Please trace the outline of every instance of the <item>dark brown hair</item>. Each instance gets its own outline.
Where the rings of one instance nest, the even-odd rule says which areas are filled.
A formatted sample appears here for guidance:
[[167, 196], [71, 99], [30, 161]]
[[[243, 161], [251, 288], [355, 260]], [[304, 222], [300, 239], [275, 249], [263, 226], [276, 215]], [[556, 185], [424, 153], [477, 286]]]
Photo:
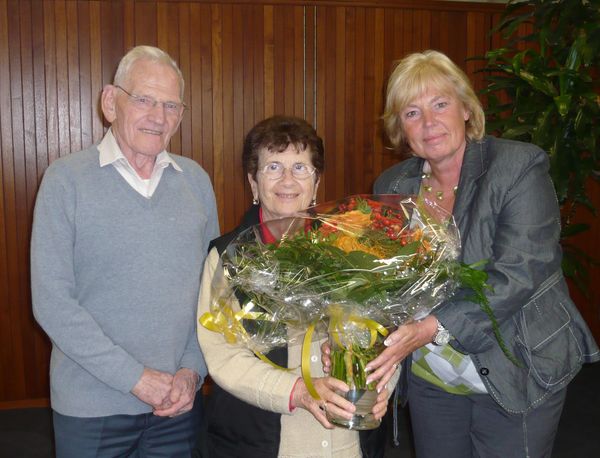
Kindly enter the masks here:
[[277, 115], [266, 119], [255, 125], [248, 133], [245, 138], [242, 157], [244, 170], [256, 179], [260, 151], [264, 149], [272, 153], [279, 153], [285, 151], [291, 143], [299, 151], [309, 150], [312, 164], [319, 175], [324, 171], [324, 151], [322, 139], [317, 134], [314, 128], [306, 121], [297, 117]]

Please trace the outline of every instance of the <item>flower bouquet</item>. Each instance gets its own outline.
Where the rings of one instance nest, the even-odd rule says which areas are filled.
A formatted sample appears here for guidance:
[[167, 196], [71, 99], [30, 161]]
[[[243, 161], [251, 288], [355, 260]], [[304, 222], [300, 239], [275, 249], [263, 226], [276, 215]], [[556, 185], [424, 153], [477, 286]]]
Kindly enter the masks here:
[[313, 207], [301, 216], [271, 221], [248, 229], [231, 242], [221, 256], [221, 267], [213, 282], [211, 313], [201, 318], [202, 324], [225, 335], [228, 341], [242, 343], [262, 358], [265, 352], [277, 346], [286, 345], [299, 338], [304, 338], [302, 372], [306, 384], [313, 397], [317, 398], [308, 369], [308, 350], [315, 328], [326, 329], [330, 339], [332, 364], [331, 375], [347, 383], [351, 390], [344, 395], [358, 406], [353, 420], [329, 417], [331, 422], [354, 429], [369, 429], [379, 426], [369, 413], [376, 398], [375, 383], [367, 384], [364, 367], [382, 351], [388, 329], [410, 321], [423, 318], [460, 287], [471, 288], [475, 301], [487, 306], [485, 295], [486, 273], [459, 262], [460, 238], [452, 217], [433, 203], [416, 197], [392, 195], [359, 195]]

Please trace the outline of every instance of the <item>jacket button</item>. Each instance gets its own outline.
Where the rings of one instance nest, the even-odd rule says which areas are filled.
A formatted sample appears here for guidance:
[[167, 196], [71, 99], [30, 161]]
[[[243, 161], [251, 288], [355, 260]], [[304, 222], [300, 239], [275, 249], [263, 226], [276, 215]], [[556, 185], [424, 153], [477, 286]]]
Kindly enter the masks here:
[[479, 371], [480, 375], [485, 376], [487, 376], [489, 373], [489, 369], [485, 367], [482, 367]]

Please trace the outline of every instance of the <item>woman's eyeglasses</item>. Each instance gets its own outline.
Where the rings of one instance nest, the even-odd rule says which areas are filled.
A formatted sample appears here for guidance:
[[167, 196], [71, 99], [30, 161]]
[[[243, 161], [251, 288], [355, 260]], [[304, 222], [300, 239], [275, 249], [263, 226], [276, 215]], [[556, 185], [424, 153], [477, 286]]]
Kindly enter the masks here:
[[284, 174], [286, 169], [289, 169], [293, 177], [301, 180], [306, 179], [314, 174], [316, 170], [314, 167], [303, 163], [294, 163], [289, 167], [285, 167], [281, 162], [270, 162], [263, 167], [260, 171], [263, 174], [268, 178], [273, 180], [280, 179]]
[[134, 106], [142, 111], [150, 111], [158, 104], [162, 104], [163, 107], [166, 113], [170, 115], [180, 115], [186, 107], [184, 103], [169, 101], [158, 101], [150, 96], [142, 96], [133, 94], [118, 85], [114, 86], [122, 91], [129, 96], [131, 102]]

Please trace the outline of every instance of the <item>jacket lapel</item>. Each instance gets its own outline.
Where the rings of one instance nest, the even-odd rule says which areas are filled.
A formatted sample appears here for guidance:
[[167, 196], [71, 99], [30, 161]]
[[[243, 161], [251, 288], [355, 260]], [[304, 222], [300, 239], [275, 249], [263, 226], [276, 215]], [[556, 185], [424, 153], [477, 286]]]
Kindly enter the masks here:
[[464, 242], [470, 223], [468, 219], [468, 209], [470, 208], [478, 188], [478, 180], [485, 174], [487, 167], [487, 141], [485, 140], [468, 143], [463, 160], [460, 177], [458, 190], [453, 211], [453, 215], [457, 225], [461, 232], [461, 238]]

